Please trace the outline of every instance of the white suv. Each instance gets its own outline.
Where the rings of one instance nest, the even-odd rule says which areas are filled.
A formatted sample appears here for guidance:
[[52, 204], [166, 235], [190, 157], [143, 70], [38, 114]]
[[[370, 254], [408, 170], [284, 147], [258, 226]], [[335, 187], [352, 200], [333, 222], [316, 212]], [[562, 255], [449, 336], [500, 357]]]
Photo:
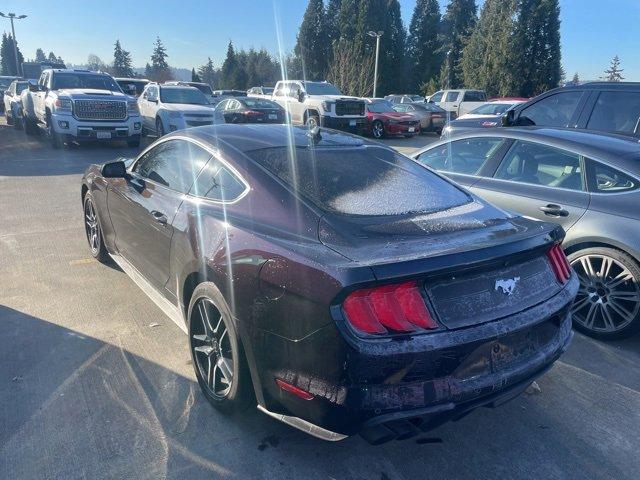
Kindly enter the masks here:
[[153, 133], [160, 137], [169, 132], [192, 127], [214, 124], [214, 110], [204, 94], [199, 89], [190, 86], [150, 83], [145, 88], [142, 94], [138, 99], [138, 104], [142, 120], [144, 133]]
[[327, 82], [316, 82], [296, 80], [277, 81], [272, 99], [286, 109], [291, 119], [293, 124], [305, 124], [311, 127], [319, 126], [361, 133], [366, 123], [365, 101], [360, 98], [342, 95], [340, 91], [333, 85]]

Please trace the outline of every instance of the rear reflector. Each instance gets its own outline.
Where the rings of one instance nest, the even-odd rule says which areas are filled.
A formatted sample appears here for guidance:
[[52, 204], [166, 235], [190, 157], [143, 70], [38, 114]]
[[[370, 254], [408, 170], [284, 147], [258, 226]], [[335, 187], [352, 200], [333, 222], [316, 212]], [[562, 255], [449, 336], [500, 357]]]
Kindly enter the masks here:
[[564, 252], [559, 244], [555, 244], [547, 253], [548, 257], [552, 268], [557, 279], [561, 284], [565, 284], [569, 279], [571, 275], [571, 268]]
[[280, 379], [276, 378], [276, 384], [283, 390], [293, 394], [305, 400], [311, 400], [315, 397], [313, 395], [299, 388]]
[[355, 291], [346, 298], [343, 304], [343, 309], [350, 324], [358, 331], [370, 334], [405, 333], [438, 328], [438, 324], [434, 321], [429, 312], [416, 282], [411, 281], [399, 284], [383, 286]]

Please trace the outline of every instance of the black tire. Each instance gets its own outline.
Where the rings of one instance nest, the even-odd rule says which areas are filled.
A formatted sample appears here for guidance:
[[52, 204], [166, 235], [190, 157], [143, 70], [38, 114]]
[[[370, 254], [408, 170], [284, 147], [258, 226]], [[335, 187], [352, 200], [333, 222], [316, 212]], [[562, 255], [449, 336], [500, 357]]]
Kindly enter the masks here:
[[107, 262], [109, 258], [108, 252], [105, 245], [101, 227], [96, 208], [91, 193], [87, 192], [83, 200], [83, 210], [85, 230], [90, 249], [91, 255], [99, 261], [103, 263]]
[[158, 138], [159, 138], [165, 135], [164, 127], [161, 119], [159, 118], [160, 117], [156, 118], [156, 133]]
[[372, 124], [371, 130], [372, 132], [373, 137], [377, 139], [381, 139], [385, 137], [385, 132], [383, 123], [379, 120], [375, 120]]
[[51, 145], [54, 149], [58, 149], [64, 147], [64, 136], [56, 132], [52, 124], [52, 120], [49, 114], [47, 116], [47, 134]]
[[568, 259], [579, 277], [581, 285], [572, 310], [574, 327], [579, 331], [594, 338], [605, 340], [625, 338], [640, 331], [640, 267], [634, 259], [624, 252], [612, 248], [596, 247], [579, 250], [568, 255]]
[[[197, 286], [192, 295], [188, 309], [189, 345], [195, 374], [199, 385], [206, 398], [216, 409], [229, 414], [241, 412], [250, 406], [254, 400], [251, 379], [244, 353], [230, 310], [226, 302], [214, 284], [210, 282], [204, 282]], [[229, 373], [231, 367], [231, 382], [226, 382], [224, 372]], [[204, 316], [208, 316], [208, 321], [203, 321]]]
[[22, 130], [23, 128], [23, 124], [22, 119], [18, 117], [16, 120], [16, 117], [12, 115], [12, 121], [13, 125], [16, 130]]
[[306, 116], [305, 123], [308, 128], [311, 129], [315, 128], [320, 126], [320, 121], [319, 116], [315, 113], [307, 113]]
[[7, 125], [14, 125], [14, 123], [13, 116], [9, 114], [9, 113], [8, 109], [5, 113], [5, 117]]
[[140, 135], [136, 135], [131, 137], [127, 140], [127, 146], [131, 148], [136, 148], [140, 146], [141, 141], [141, 137]]
[[39, 132], [38, 126], [23, 112], [22, 120], [23, 128], [24, 132], [25, 130], [25, 134], [30, 136], [38, 134]]

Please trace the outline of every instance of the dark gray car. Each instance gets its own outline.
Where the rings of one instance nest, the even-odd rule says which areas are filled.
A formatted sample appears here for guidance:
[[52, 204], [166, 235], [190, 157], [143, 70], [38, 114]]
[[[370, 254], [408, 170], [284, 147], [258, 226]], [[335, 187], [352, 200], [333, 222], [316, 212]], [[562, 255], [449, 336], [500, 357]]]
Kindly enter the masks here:
[[562, 224], [567, 234], [563, 245], [573, 267], [581, 278], [581, 288], [573, 310], [574, 324], [579, 330], [598, 338], [607, 339], [630, 335], [640, 329], [640, 142], [628, 137], [566, 129], [553, 129], [538, 127], [515, 127], [470, 131], [431, 145], [413, 155], [416, 160], [441, 172], [498, 206], [533, 218]]

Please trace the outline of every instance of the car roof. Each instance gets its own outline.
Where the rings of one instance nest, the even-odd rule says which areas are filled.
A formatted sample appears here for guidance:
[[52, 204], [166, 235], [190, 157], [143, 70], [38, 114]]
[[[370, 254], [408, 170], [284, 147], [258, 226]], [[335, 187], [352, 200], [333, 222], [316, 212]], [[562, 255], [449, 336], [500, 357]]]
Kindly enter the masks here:
[[447, 139], [452, 141], [457, 139], [477, 137], [496, 137], [536, 141], [560, 148], [564, 148], [587, 157], [604, 160], [612, 164], [618, 165], [636, 173], [640, 173], [640, 141], [634, 137], [569, 128], [561, 128], [539, 127], [506, 127], [471, 130], [454, 135]]
[[208, 126], [191, 128], [167, 135], [187, 136], [223, 151], [234, 151], [247, 152], [267, 148], [285, 148], [291, 145], [298, 147], [307, 147], [311, 145], [318, 147], [356, 147], [366, 145], [372, 145], [384, 148], [388, 147], [372, 141], [350, 134], [329, 129], [319, 128], [317, 136], [312, 135], [307, 126], [293, 126], [281, 124], [246, 124], [242, 125], [232, 124], [220, 124]]
[[183, 84], [173, 85], [161, 84], [156, 85], [160, 87], [163, 89], [170, 89], [185, 90], [183, 89], [191, 90], [195, 90], [199, 91], [197, 88], [189, 85]]
[[149, 82], [151, 81], [145, 78], [138, 78], [120, 77], [115, 77], [114, 79], [117, 81], [139, 81]]

